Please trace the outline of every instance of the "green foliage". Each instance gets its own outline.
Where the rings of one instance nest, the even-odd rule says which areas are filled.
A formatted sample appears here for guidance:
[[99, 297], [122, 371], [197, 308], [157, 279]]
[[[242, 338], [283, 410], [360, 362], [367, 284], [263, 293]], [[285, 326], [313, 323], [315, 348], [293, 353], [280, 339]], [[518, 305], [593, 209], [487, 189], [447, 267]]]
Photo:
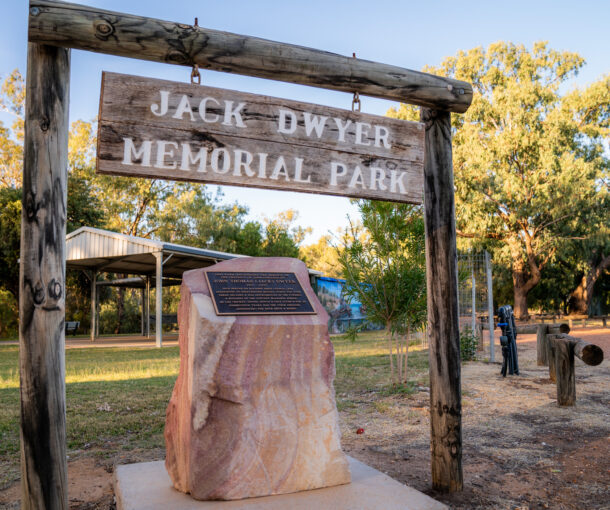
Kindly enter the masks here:
[[358, 334], [362, 332], [365, 326], [364, 322], [363, 324], [359, 324], [349, 325], [343, 334], [344, 338], [348, 339], [352, 343], [356, 341]]
[[8, 291], [0, 288], [0, 338], [10, 338], [17, 337], [18, 333], [18, 303], [14, 295]]
[[369, 201], [360, 201], [358, 205], [362, 216], [363, 235], [354, 229], [344, 239], [344, 245], [340, 252], [339, 260], [346, 283], [344, 292], [348, 298], [354, 298], [363, 304], [367, 318], [371, 322], [387, 325], [397, 332], [404, 332], [408, 326], [414, 329], [420, 326], [426, 318], [425, 283], [424, 232], [423, 220], [420, 208], [412, 205]]
[[471, 328], [464, 328], [460, 333], [460, 353], [462, 362], [467, 361], [471, 361], [476, 359], [476, 354], [478, 343], [478, 339], [475, 333]]
[[[472, 105], [465, 114], [452, 116], [454, 132], [453, 155], [455, 177], [457, 227], [462, 247], [485, 247], [494, 253], [494, 261], [511, 266], [516, 316], [527, 315], [527, 295], [541, 281], [543, 269], [559, 258], [575, 238], [589, 238], [602, 225], [610, 224], [609, 209], [599, 207], [608, 195], [609, 162], [603, 146], [610, 132], [610, 77], [605, 77], [585, 89], [564, 93], [568, 82], [585, 63], [576, 53], [553, 51], [544, 43], [535, 43], [532, 50], [510, 43], [498, 42], [485, 49], [479, 47], [448, 58], [437, 68], [426, 68], [431, 73], [462, 79], [473, 84], [474, 94]], [[415, 110], [402, 104], [400, 109], [391, 111], [390, 115], [402, 118], [413, 118]]]
[[4, 288], [12, 294], [15, 299], [18, 299], [19, 281], [19, 264], [18, 264], [20, 245], [21, 215], [21, 190], [8, 187], [0, 188], [0, 232], [2, 232], [2, 239], [0, 239], [0, 288]]
[[[362, 219], [363, 232], [352, 226], [352, 232], [346, 232], [339, 255], [339, 260], [345, 281], [344, 293], [347, 300], [354, 298], [361, 303], [368, 321], [385, 325], [390, 335], [388, 342], [391, 376], [395, 384], [406, 384], [409, 336], [411, 330], [419, 329], [426, 317], [426, 289], [424, 247], [424, 228], [421, 208], [407, 204], [395, 204], [361, 200], [358, 204]], [[395, 378], [393, 355], [395, 349], [397, 360], [397, 382]]]

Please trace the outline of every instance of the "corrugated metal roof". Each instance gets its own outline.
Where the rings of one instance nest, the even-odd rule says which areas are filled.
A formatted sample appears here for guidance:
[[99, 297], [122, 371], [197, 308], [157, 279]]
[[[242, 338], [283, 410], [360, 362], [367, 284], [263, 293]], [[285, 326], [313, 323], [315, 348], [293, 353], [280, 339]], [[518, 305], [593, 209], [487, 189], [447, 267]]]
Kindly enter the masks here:
[[[110, 273], [127, 274], [155, 275], [156, 261], [154, 254], [163, 253], [163, 275], [173, 277], [181, 277], [184, 271], [211, 265], [223, 260], [247, 256], [199, 248], [136, 237], [91, 227], [82, 227], [66, 236], [66, 264], [68, 268], [105, 271]], [[311, 276], [321, 276], [321, 272], [309, 269]]]
[[224, 260], [246, 256], [210, 250], [136, 237], [96, 228], [84, 226], [66, 236], [66, 261], [73, 261], [77, 260], [121, 257], [148, 253], [163, 252], [171, 253], [172, 252], [189, 255], [212, 260]]

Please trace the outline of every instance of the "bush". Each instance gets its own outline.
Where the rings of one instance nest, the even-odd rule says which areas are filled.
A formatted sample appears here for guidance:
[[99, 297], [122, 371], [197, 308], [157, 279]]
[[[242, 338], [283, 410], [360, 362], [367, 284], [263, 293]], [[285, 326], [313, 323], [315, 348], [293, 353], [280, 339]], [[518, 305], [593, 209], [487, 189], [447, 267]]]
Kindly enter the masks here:
[[476, 335], [469, 327], [460, 332], [460, 352], [462, 361], [470, 361], [476, 359], [476, 352], [478, 344], [478, 339]]

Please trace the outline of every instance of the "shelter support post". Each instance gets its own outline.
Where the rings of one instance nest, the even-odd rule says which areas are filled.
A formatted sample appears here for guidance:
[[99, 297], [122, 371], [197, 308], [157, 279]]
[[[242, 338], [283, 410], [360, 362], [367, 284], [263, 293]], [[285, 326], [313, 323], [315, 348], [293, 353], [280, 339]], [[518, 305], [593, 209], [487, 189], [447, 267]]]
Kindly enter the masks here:
[[94, 342], [96, 337], [97, 310], [97, 285], [96, 287], [97, 279], [97, 271], [93, 270], [91, 273], [91, 330], [90, 332], [91, 342]]
[[140, 291], [141, 314], [141, 335], [144, 336], [146, 332], [145, 325], [146, 318], [145, 295], [145, 288], [141, 288]]
[[150, 338], [150, 295], [151, 279], [148, 274], [146, 277], [146, 298], [145, 329], [147, 338]]
[[154, 254], [156, 259], [156, 298], [155, 321], [156, 347], [162, 347], [162, 283], [163, 263], [162, 252], [158, 252]]
[[66, 448], [65, 371], [65, 247], [67, 192], [68, 120], [70, 60], [70, 50], [31, 42], [28, 47], [26, 94], [20, 270], [20, 302], [19, 349], [21, 408], [21, 509], [68, 509]]
[[460, 353], [458, 303], [457, 259], [454, 205], [454, 189], [452, 161], [451, 121], [450, 112], [421, 108], [421, 119], [425, 124], [424, 209], [426, 236], [427, 303], [428, 315], [429, 354], [432, 482], [435, 489], [443, 491], [459, 491], [463, 490], [460, 368]]

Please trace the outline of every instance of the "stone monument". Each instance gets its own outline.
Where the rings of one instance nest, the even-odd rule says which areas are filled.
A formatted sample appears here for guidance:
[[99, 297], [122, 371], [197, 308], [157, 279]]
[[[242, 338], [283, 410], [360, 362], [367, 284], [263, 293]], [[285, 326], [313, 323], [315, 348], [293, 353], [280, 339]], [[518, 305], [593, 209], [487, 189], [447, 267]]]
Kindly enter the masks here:
[[166, 444], [166, 467], [175, 488], [201, 500], [229, 500], [289, 493], [350, 483], [348, 460], [340, 448], [340, 436], [333, 384], [335, 374], [334, 353], [327, 329], [328, 316], [310, 286], [308, 270], [302, 261], [286, 258], [235, 258], [210, 267], [184, 272], [179, 310], [180, 370], [167, 411], [165, 434]]

